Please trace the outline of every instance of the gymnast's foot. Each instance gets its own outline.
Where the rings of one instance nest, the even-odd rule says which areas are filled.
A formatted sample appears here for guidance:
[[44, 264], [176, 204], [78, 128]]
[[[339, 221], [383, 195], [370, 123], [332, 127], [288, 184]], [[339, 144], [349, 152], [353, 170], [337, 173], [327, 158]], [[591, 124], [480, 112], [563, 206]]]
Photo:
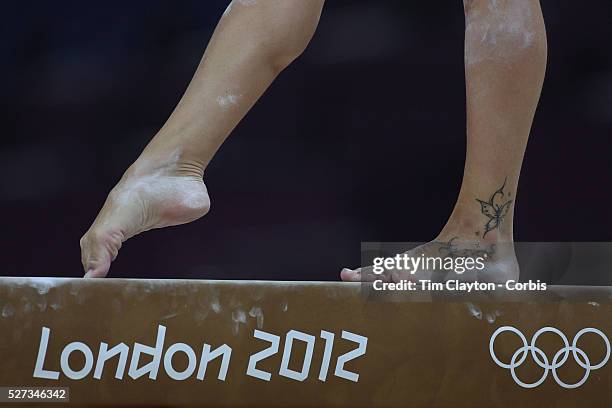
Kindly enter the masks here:
[[[519, 274], [519, 268], [512, 241], [500, 242], [491, 239], [465, 238], [458, 236], [449, 237], [441, 236], [435, 240], [413, 248], [400, 255], [402, 260], [404, 254], [412, 258], [429, 259], [427, 266], [420, 264], [416, 269], [408, 264], [401, 264], [400, 268], [393, 267], [389, 269], [375, 271], [374, 266], [363, 267], [353, 270], [345, 268], [341, 272], [341, 280], [352, 282], [366, 282], [378, 280], [389, 282], [428, 280], [439, 282], [453, 280], [504, 283], [509, 280], [518, 280]], [[464, 260], [469, 258], [474, 259], [468, 268]], [[461, 258], [465, 259], [457, 263]]]
[[198, 166], [182, 162], [178, 153], [170, 157], [140, 158], [129, 168], [120, 181], [110, 192], [104, 205], [93, 224], [80, 240], [82, 262], [85, 272], [85, 277], [97, 278], [107, 276], [111, 262], [115, 259], [123, 242], [140, 233], [151, 229], [188, 223], [205, 215], [210, 207], [210, 200]]
[[399, 266], [390, 261], [388, 265], [377, 265], [350, 270], [346, 268], [341, 271], [341, 277], [343, 281], [359, 282], [381, 280], [389, 282], [428, 280], [439, 282], [453, 280], [504, 283], [510, 280], [518, 280], [519, 268], [514, 249], [512, 225], [514, 195], [507, 186], [507, 177], [496, 190], [490, 191], [474, 188], [462, 189], [452, 214], [442, 231], [434, 241], [413, 248], [398, 256], [398, 262], [402, 262]]

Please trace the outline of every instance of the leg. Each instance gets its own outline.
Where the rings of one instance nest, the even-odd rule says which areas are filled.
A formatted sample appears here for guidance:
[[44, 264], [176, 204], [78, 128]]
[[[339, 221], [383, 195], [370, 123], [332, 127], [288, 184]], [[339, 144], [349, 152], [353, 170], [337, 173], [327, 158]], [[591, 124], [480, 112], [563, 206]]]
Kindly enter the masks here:
[[[518, 269], [512, 244], [514, 207], [519, 175], [529, 133], [543, 83], [546, 61], [546, 35], [539, 0], [465, 0], [466, 31], [465, 36], [465, 62], [467, 109], [467, 151], [463, 181], [456, 205], [447, 223], [434, 242], [439, 244], [416, 250], [418, 254], [439, 251], [439, 245], [443, 246], [454, 239], [453, 244], [466, 249], [496, 249], [498, 265], [491, 268], [489, 275], [479, 276], [479, 280], [501, 280], [518, 277]], [[343, 280], [359, 280], [367, 278], [356, 271], [345, 269], [342, 273]]]
[[270, 0], [260, 1], [234, 0], [229, 6], [218, 24], [191, 83], [169, 119], [110, 193], [102, 209], [93, 224], [81, 240], [82, 263], [88, 277], [105, 277], [124, 240], [146, 230], [190, 222], [206, 214], [211, 204], [202, 178], [206, 167], [224, 140], [281, 71], [301, 54], [315, 31], [324, 0]]

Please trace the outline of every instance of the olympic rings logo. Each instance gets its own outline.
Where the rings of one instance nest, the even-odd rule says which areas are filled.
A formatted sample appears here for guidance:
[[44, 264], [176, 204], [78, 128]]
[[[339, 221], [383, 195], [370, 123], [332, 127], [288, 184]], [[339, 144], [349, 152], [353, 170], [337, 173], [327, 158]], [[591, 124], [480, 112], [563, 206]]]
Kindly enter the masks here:
[[[585, 328], [579, 331], [575, 336], [570, 347], [568, 339], [561, 331], [553, 327], [546, 327], [542, 328], [536, 332], [529, 343], [523, 333], [514, 327], [510, 326], [504, 326], [498, 328], [493, 334], [489, 343], [489, 351], [494, 362], [501, 367], [510, 370], [512, 377], [517, 384], [524, 388], [534, 388], [545, 382], [550, 370], [558, 385], [564, 388], [571, 389], [578, 388], [586, 382], [592, 370], [596, 370], [602, 367], [608, 362], [611, 352], [611, 346], [609, 340], [604, 333], [597, 329], [593, 328]], [[509, 364], [504, 363], [498, 359], [494, 351], [494, 344], [497, 336], [504, 332], [510, 332], [515, 333], [521, 340], [524, 345], [516, 350], [510, 360]], [[597, 364], [592, 365], [587, 355], [582, 349], [577, 347], [577, 343], [581, 336], [587, 333], [593, 333], [599, 335], [603, 340], [606, 346], [606, 356]], [[585, 374], [576, 384], [568, 384], [561, 380], [555, 370], [560, 367], [567, 361], [570, 351], [579, 366], [585, 369]], [[537, 365], [544, 369], [544, 373], [540, 379], [533, 383], [525, 383], [518, 378], [516, 372], [516, 368], [524, 363], [529, 352]], [[547, 332], [555, 333], [563, 340], [564, 347], [557, 351], [550, 364], [547, 355], [536, 345], [538, 337]]]

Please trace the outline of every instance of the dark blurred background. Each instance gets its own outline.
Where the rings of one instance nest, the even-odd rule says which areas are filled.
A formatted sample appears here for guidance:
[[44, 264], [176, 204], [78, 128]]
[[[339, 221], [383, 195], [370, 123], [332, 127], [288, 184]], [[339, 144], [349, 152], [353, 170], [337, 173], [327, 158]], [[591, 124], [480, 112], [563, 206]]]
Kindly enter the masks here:
[[[436, 2], [328, 0], [315, 38], [303, 56], [282, 74], [227, 141], [209, 167], [205, 178], [212, 200], [212, 211], [203, 219], [189, 225], [148, 232], [127, 242], [111, 269], [111, 277], [138, 277], [307, 280], [336, 280], [342, 266], [358, 266], [360, 241], [425, 241], [434, 238], [451, 211], [461, 180], [465, 147], [465, 107], [463, 57], [463, 9], [461, 0]], [[0, 117], [3, 126], [0, 156], [0, 209], [2, 216], [2, 276], [82, 276], [78, 239], [86, 231], [113, 185], [167, 118], [187, 86], [227, 1], [133, 1], [123, 2], [12, 2], [3, 4]], [[585, 2], [542, 0], [549, 41], [548, 71], [523, 169], [516, 211], [515, 237], [522, 241], [612, 241], [611, 193], [610, 189], [612, 133], [612, 4], [607, 0]], [[586, 276], [585, 283], [597, 283], [599, 278]]]

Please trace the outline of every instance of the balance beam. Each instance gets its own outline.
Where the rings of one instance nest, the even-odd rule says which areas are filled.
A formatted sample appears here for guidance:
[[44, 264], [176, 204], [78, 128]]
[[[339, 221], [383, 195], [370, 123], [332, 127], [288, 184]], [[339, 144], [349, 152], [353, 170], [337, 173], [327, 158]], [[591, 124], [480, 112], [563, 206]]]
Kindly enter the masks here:
[[[226, 281], [33, 278], [0, 278], [0, 387], [18, 389], [29, 387], [64, 387], [71, 406], [148, 407], [260, 406], [279, 407], [305, 406], [402, 407], [541, 407], [611, 406], [612, 402], [612, 363], [608, 363], [612, 330], [612, 287], [549, 287], [545, 293], [461, 294], [417, 293], [391, 297], [377, 296], [360, 283]], [[41, 403], [23, 402], [19, 406], [45, 406]]]

